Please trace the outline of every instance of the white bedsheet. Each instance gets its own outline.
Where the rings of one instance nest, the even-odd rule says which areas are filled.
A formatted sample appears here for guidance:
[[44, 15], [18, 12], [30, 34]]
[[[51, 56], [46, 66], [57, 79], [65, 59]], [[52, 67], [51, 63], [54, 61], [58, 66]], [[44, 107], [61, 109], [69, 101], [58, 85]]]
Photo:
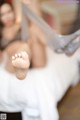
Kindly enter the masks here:
[[79, 79], [79, 76], [78, 61], [76, 57], [77, 56], [70, 57], [70, 58], [62, 54], [63, 55], [58, 55], [52, 52], [51, 50], [47, 49], [48, 61], [48, 62], [45, 68], [37, 69], [33, 69], [29, 70], [27, 77], [23, 80], [21, 81], [17, 79], [14, 75], [9, 73], [4, 69], [3, 65], [0, 66], [0, 111], [13, 112], [22, 111], [23, 120], [58, 120], [59, 118], [57, 109], [57, 105], [58, 101], [62, 98], [69, 87], [70, 86], [77, 83]]

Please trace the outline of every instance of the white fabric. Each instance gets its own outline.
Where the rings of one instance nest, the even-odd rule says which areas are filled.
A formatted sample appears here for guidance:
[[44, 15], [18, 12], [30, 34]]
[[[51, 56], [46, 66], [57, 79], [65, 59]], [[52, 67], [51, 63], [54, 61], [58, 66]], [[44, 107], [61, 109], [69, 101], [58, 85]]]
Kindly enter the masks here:
[[52, 52], [51, 50], [47, 49], [48, 61], [48, 62], [45, 68], [29, 70], [27, 77], [23, 80], [22, 81], [17, 79], [14, 75], [9, 73], [4, 69], [3, 65], [0, 66], [0, 111], [13, 112], [17, 112], [22, 111], [22, 114], [23, 120], [58, 120], [59, 118], [57, 108], [57, 102], [62, 98], [66, 91], [69, 87], [70, 86], [77, 83], [79, 79], [79, 75], [78, 62], [76, 55], [70, 58], [62, 54], [63, 55], [58, 55]]

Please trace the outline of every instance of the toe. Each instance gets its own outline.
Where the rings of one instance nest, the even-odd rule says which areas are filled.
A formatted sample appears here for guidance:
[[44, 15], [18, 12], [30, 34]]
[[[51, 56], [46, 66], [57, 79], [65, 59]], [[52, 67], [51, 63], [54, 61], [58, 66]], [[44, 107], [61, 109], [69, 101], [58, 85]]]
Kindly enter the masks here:
[[15, 60], [15, 56], [12, 56], [12, 60]]
[[18, 53], [18, 57], [21, 58], [22, 58], [22, 57], [21, 53]]
[[12, 57], [12, 63], [14, 67], [19, 68], [25, 68], [25, 69], [29, 67], [30, 65], [30, 63], [28, 55], [25, 51], [20, 52], [22, 53], [14, 54], [16, 55]]
[[15, 58], [19, 57], [18, 56], [18, 54], [15, 54]]

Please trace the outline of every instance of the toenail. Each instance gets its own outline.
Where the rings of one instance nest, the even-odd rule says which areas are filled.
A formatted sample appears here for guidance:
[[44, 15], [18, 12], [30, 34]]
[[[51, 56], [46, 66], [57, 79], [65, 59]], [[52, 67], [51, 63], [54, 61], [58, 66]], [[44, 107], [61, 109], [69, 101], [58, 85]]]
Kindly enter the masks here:
[[21, 57], [21, 54], [19, 52], [18, 56]]
[[16, 55], [15, 53], [15, 57], [18, 57], [17, 53]]
[[12, 57], [13, 61], [15, 58], [13, 55]]

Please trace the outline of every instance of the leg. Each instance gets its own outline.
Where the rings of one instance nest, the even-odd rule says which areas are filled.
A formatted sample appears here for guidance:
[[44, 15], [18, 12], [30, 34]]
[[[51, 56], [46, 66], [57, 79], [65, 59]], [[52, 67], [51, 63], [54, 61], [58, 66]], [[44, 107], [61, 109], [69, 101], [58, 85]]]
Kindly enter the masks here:
[[46, 64], [46, 54], [44, 45], [43, 45], [37, 41], [35, 42], [33, 42], [32, 47], [32, 67], [36, 68], [35, 67], [37, 68], [42, 67], [44, 67]]
[[31, 35], [32, 41], [31, 46], [32, 60], [32, 67], [44, 67], [46, 64], [46, 41], [44, 36], [40, 29], [35, 25], [32, 25], [30, 31], [31, 29]]

